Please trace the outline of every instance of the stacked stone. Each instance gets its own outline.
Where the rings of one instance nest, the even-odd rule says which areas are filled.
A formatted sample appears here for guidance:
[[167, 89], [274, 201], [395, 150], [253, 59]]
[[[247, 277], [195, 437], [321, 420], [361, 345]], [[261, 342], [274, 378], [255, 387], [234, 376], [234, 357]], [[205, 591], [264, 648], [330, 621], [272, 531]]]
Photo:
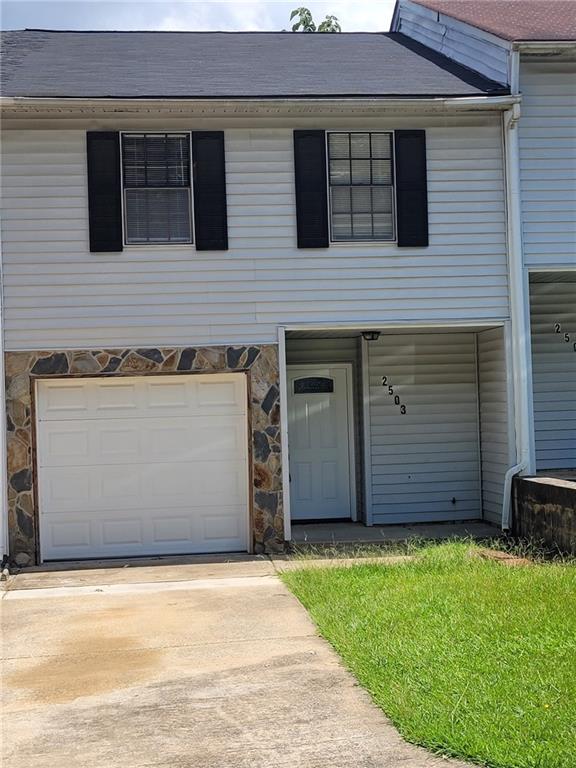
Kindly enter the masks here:
[[255, 552], [273, 552], [281, 550], [284, 546], [282, 493], [278, 353], [275, 345], [230, 346], [46, 352], [7, 352], [5, 358], [7, 413], [7, 446], [10, 555], [18, 565], [27, 565], [38, 560], [36, 495], [35, 491], [33, 389], [35, 379], [40, 378], [97, 375], [105, 376], [150, 375], [163, 373], [224, 372], [247, 371], [250, 406], [252, 500], [251, 521]]

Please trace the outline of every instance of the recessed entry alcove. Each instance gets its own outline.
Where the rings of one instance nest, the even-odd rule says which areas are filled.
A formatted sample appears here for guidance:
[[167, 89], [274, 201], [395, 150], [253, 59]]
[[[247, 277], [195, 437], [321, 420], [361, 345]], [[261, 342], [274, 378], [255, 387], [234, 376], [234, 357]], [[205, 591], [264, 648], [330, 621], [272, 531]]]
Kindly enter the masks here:
[[403, 524], [480, 520], [499, 524], [501, 516], [505, 472], [514, 463], [511, 394], [507, 375], [505, 326], [477, 326], [380, 328], [376, 325], [366, 329], [377, 333], [363, 334], [361, 329], [287, 330], [285, 338], [290, 490], [290, 518], [293, 523], [354, 520], [370, 525]]

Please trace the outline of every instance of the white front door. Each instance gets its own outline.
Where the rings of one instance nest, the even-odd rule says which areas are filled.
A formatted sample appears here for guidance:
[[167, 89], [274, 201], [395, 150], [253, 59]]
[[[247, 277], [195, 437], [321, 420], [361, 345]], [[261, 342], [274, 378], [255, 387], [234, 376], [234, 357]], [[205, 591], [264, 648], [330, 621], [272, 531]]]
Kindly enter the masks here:
[[289, 427], [291, 519], [295, 521], [340, 518], [351, 518], [353, 513], [351, 481], [350, 402], [351, 368], [345, 364], [323, 367], [288, 367], [288, 411]]
[[248, 455], [246, 375], [227, 374], [57, 379], [37, 382], [38, 479], [41, 549], [43, 560], [118, 557], [236, 551], [248, 549]]

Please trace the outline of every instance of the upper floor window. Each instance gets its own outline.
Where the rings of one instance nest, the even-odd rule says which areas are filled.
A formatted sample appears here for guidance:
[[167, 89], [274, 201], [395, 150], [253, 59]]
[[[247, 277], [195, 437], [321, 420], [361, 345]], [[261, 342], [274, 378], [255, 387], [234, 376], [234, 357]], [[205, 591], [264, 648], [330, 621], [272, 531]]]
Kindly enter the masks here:
[[328, 163], [330, 199], [330, 224], [332, 241], [389, 241], [394, 239], [393, 151], [392, 133], [333, 132], [328, 134]]
[[192, 243], [190, 134], [186, 133], [123, 133], [122, 138], [122, 172], [124, 216], [124, 236], [126, 244], [183, 244]]

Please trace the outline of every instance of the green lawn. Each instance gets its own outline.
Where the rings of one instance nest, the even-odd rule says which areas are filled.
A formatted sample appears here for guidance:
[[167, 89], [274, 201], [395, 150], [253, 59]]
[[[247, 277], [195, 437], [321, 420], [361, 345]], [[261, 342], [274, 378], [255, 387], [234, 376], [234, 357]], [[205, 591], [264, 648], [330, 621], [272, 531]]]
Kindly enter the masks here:
[[328, 569], [308, 568], [284, 573], [282, 578], [311, 613], [322, 635], [335, 647], [347, 665], [407, 740], [424, 746], [433, 751], [500, 768], [576, 768], [576, 565], [565, 563], [543, 563], [513, 568], [472, 556], [470, 543], [450, 543], [423, 548], [413, 562], [386, 566], [370, 564]]

